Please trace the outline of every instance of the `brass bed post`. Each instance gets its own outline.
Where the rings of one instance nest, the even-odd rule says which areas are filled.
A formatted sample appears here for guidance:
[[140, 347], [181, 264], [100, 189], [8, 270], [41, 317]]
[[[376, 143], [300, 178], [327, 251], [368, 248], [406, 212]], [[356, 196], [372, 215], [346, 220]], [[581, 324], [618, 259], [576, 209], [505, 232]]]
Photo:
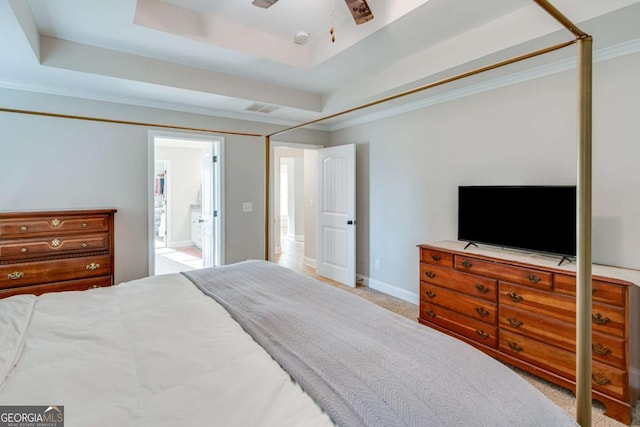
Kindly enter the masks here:
[[265, 253], [264, 257], [266, 261], [269, 261], [269, 252], [270, 238], [269, 234], [270, 228], [270, 213], [269, 209], [270, 205], [270, 136], [266, 134], [265, 139]]
[[592, 98], [592, 38], [588, 36], [578, 40], [578, 155], [577, 200], [578, 214], [577, 237], [576, 326], [576, 340], [577, 344], [576, 353], [576, 406], [577, 422], [582, 426], [591, 426], [592, 394], [591, 384], [592, 380], [592, 321], [591, 317], [592, 307], [592, 277], [591, 273], [592, 255]]

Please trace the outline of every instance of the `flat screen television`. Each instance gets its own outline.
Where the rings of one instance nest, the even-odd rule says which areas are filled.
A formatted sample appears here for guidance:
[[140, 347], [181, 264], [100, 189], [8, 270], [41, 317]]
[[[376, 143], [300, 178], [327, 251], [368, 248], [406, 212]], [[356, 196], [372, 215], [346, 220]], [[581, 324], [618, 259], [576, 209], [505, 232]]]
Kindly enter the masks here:
[[576, 256], [576, 186], [459, 186], [458, 202], [458, 240], [463, 241], [572, 257]]

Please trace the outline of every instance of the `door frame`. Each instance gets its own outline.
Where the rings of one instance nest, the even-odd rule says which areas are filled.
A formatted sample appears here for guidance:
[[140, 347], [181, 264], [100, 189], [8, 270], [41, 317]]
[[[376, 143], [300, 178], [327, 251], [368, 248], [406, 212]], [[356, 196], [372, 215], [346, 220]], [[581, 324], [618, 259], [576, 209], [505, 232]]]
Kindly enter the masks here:
[[[275, 229], [274, 225], [276, 220], [274, 213], [275, 183], [275, 147], [284, 148], [306, 149], [315, 150], [323, 148], [325, 147], [322, 145], [316, 145], [276, 141], [270, 141], [269, 148], [269, 186], [268, 215], [269, 220], [268, 227], [268, 236], [269, 240], [268, 255], [268, 260], [270, 261], [274, 260], [275, 239]], [[277, 173], [279, 173], [281, 169], [277, 168]]]
[[219, 256], [220, 265], [225, 265], [225, 174], [224, 163], [225, 156], [224, 145], [225, 140], [222, 136], [193, 132], [195, 133], [185, 132], [162, 131], [148, 130], [147, 175], [147, 203], [148, 225], [148, 275], [151, 276], [155, 274], [155, 243], [153, 227], [154, 215], [154, 198], [153, 196], [155, 181], [154, 163], [155, 159], [155, 139], [159, 137], [169, 139], [192, 141], [210, 142], [214, 144], [218, 143], [218, 164], [219, 164], [217, 180], [218, 184], [218, 225], [219, 229], [218, 238], [214, 240]]

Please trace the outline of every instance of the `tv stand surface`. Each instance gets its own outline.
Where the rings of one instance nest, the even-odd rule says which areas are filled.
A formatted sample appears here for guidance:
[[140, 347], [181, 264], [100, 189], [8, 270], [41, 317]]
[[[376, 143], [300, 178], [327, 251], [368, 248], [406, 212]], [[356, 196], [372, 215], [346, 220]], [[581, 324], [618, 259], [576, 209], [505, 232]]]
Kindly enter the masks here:
[[[466, 342], [503, 362], [511, 364], [575, 392], [575, 317], [576, 313], [575, 291], [576, 264], [557, 265], [557, 257], [540, 254], [528, 254], [485, 246], [465, 248], [466, 242], [446, 241], [420, 246], [420, 313], [419, 322]], [[593, 265], [593, 376], [593, 398], [604, 404], [607, 415], [626, 424], [631, 424], [631, 412], [640, 394], [640, 297], [640, 271], [597, 265]]]

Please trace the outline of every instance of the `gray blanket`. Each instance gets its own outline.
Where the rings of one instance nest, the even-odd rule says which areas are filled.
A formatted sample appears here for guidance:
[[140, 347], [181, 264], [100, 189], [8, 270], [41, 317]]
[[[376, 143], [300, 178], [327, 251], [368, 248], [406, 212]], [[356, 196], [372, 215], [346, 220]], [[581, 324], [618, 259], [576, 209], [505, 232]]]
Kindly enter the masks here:
[[229, 266], [191, 271], [183, 273], [205, 293], [220, 303], [243, 328], [265, 349], [339, 426], [545, 426], [575, 426], [573, 419], [525, 381], [506, 367], [483, 353], [462, 342], [379, 307], [357, 296], [271, 263], [260, 261], [248, 261]]

